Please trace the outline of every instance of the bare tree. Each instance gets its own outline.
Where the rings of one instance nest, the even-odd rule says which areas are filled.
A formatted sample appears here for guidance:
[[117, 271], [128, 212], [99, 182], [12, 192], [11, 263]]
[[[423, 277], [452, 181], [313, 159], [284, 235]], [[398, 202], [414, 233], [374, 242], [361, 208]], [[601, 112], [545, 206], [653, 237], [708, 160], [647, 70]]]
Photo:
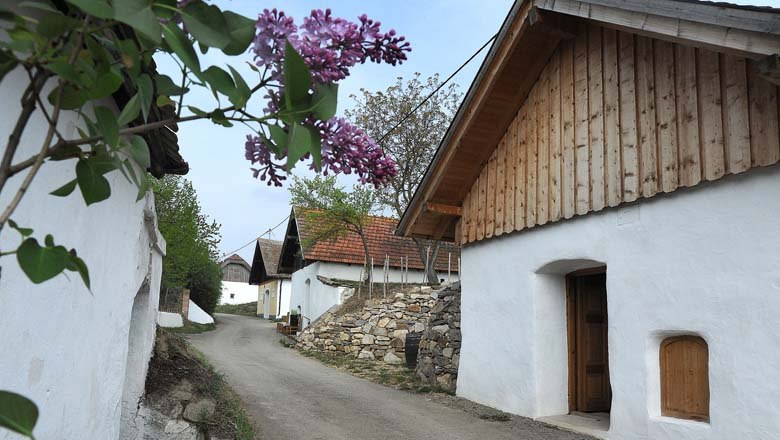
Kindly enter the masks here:
[[[380, 205], [390, 209], [400, 218], [409, 204], [426, 170], [458, 107], [462, 96], [455, 84], [443, 87], [411, 114], [420, 103], [440, 85], [438, 73], [422, 81], [420, 73], [416, 73], [410, 80], [398, 77], [395, 84], [382, 91], [372, 92], [362, 89], [360, 96], [350, 95], [356, 104], [353, 109], [345, 111], [346, 116], [366, 131], [397, 163], [398, 173], [385, 187], [376, 187], [376, 196]], [[422, 262], [430, 261], [427, 276], [429, 283], [438, 284], [438, 278], [435, 271], [435, 263], [439, 250], [439, 241], [415, 239]]]

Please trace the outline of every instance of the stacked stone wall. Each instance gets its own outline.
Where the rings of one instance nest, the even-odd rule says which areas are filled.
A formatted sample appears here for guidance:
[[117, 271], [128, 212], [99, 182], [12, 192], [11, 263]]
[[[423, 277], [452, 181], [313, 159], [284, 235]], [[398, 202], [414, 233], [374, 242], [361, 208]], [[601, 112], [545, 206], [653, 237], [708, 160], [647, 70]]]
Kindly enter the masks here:
[[392, 364], [402, 364], [405, 354], [405, 339], [408, 332], [424, 332], [432, 309], [438, 296], [430, 287], [422, 287], [392, 294], [386, 299], [368, 300], [362, 310], [351, 313], [341, 313], [339, 306], [324, 314], [298, 336], [296, 345], [298, 349], [328, 352], [338, 352], [364, 359], [377, 359]]
[[438, 292], [438, 299], [431, 310], [428, 324], [421, 338], [416, 373], [423, 380], [432, 384], [436, 384], [450, 390], [454, 391], [456, 387], [461, 343], [461, 296], [460, 283], [455, 283]]

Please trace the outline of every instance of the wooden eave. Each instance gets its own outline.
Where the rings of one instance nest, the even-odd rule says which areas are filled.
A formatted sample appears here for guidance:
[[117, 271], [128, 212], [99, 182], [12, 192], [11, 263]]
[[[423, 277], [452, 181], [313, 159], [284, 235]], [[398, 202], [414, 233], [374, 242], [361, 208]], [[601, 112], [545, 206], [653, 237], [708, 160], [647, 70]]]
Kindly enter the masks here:
[[685, 0], [518, 0], [514, 4], [444, 138], [441, 143], [397, 229], [399, 235], [448, 240], [455, 240], [459, 215], [457, 210], [535, 83], [559, 43], [577, 33], [578, 21], [587, 20], [608, 27], [697, 47], [703, 47], [755, 59], [771, 57], [780, 52], [780, 16], [777, 9], [741, 6]]

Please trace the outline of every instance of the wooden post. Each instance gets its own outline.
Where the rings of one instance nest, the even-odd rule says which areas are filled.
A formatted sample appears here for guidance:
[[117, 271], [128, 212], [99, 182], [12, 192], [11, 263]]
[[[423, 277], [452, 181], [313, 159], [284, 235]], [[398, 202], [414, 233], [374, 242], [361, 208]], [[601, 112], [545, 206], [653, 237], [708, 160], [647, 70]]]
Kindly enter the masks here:
[[182, 293], [181, 306], [181, 312], [184, 318], [187, 319], [189, 306], [190, 290], [188, 289], [183, 289]]
[[458, 257], [458, 267], [457, 265], [458, 271], [458, 280], [460, 283], [461, 279], [461, 259], [462, 258]]
[[448, 253], [448, 268], [447, 283], [450, 284], [451, 282], [451, 253], [452, 252]]
[[387, 283], [388, 277], [387, 273], [388, 265], [388, 257], [386, 253], [384, 264], [383, 262], [383, 298], [386, 298], [387, 288]]
[[369, 300], [372, 299], [373, 289], [373, 285], [374, 279], [373, 275], [374, 269], [374, 260], [372, 256], [370, 259], [369, 278]]
[[427, 279], [430, 261], [429, 262], [430, 256], [430, 246], [428, 246], [426, 250], [426, 254], [425, 271], [423, 275], [423, 279], [422, 284], [426, 284], [428, 280]]

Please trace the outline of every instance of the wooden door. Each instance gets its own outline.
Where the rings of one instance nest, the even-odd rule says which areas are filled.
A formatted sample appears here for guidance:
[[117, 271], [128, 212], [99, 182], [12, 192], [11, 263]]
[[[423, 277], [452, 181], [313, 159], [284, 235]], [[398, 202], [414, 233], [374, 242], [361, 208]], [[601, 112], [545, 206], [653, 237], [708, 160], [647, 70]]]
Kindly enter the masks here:
[[611, 404], [611, 388], [609, 380], [607, 333], [608, 323], [607, 314], [606, 273], [578, 275], [570, 276], [569, 283], [570, 289], [569, 300], [574, 303], [570, 305], [569, 326], [570, 330], [570, 341], [574, 346], [571, 352], [569, 378], [575, 382], [569, 391], [575, 393], [569, 401], [573, 411], [594, 412], [609, 412]]

